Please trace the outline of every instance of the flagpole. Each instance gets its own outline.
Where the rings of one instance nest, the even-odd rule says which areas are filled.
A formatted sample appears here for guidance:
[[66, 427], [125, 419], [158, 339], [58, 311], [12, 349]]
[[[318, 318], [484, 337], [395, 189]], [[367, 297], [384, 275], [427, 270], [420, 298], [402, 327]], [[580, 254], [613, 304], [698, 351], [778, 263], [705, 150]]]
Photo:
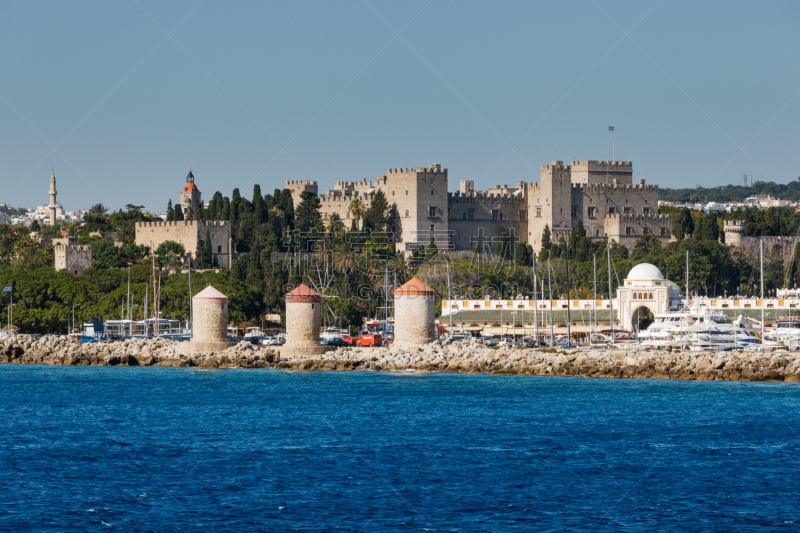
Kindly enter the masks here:
[[616, 130], [612, 131], [612, 161], [616, 160], [615, 159], [615, 131]]

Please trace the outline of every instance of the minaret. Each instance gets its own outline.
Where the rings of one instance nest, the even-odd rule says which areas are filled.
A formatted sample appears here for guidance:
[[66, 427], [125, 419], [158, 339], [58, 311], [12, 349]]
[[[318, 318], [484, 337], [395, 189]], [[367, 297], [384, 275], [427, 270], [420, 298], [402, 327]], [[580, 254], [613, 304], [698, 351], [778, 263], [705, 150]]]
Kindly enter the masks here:
[[56, 181], [53, 168], [50, 180], [50, 184], [49, 197], [50, 197], [49, 210], [50, 224], [55, 226], [56, 222], [56, 197], [57, 193], [56, 188]]

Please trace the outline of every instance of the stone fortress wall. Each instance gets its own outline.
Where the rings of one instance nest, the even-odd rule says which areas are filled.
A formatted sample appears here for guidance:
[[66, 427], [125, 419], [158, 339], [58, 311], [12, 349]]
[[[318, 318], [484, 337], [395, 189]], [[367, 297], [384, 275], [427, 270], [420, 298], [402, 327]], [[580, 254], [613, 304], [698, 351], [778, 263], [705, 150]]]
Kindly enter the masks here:
[[506, 185], [496, 185], [487, 191], [478, 191], [474, 189], [474, 181], [460, 181], [459, 190], [449, 194], [449, 228], [453, 236], [453, 249], [458, 250], [470, 250], [478, 247], [482, 253], [494, 253], [495, 246], [504, 232], [508, 235], [512, 246], [521, 239], [525, 241], [528, 230], [527, 211], [528, 207], [525, 195], [525, 182], [519, 182], [516, 188], [510, 188]]
[[75, 276], [86, 269], [91, 268], [91, 246], [86, 245], [66, 244], [57, 244], [54, 246], [55, 264], [55, 271], [66, 270]]
[[[521, 240], [539, 251], [545, 226], [550, 227], [552, 243], [567, 238], [581, 220], [587, 235], [594, 240], [614, 239], [630, 248], [641, 235], [652, 234], [664, 243], [671, 239], [672, 217], [658, 215], [658, 187], [640, 180], [634, 185], [631, 161], [601, 161], [585, 160], [566, 164], [562, 161], [553, 161], [541, 167], [539, 182], [518, 181], [515, 188], [500, 184], [485, 190], [476, 190], [474, 181], [461, 180], [458, 192], [448, 192], [448, 171], [436, 163], [428, 167], [391, 169], [374, 181], [335, 182], [334, 189], [320, 195], [322, 218], [336, 213], [349, 228], [353, 219], [348, 207], [353, 198], [361, 198], [368, 209], [377, 188], [383, 190], [397, 217], [399, 248], [404, 251], [427, 245], [433, 237], [439, 249], [469, 250], [477, 246], [484, 252], [492, 252], [502, 233], [508, 234], [512, 244]], [[316, 181], [286, 181], [286, 186], [294, 195], [306, 190], [318, 190]]]
[[231, 235], [229, 221], [212, 221], [206, 222], [191, 220], [189, 221], [154, 222], [138, 222], [135, 226], [135, 244], [150, 247], [153, 251], [162, 243], [169, 240], [182, 244], [186, 252], [195, 260], [198, 240], [205, 240], [207, 231], [211, 236], [212, 254], [215, 255], [220, 266], [229, 266], [231, 250]]
[[794, 236], [745, 236], [745, 229], [746, 225], [744, 220], [723, 220], [723, 226], [724, 240], [725, 244], [732, 245], [737, 247], [752, 255], [758, 255], [760, 248], [760, 242], [763, 242], [764, 261], [768, 261], [772, 255], [773, 247], [777, 245], [780, 247], [784, 262], [787, 263], [792, 258], [795, 251], [795, 247], [800, 241]]

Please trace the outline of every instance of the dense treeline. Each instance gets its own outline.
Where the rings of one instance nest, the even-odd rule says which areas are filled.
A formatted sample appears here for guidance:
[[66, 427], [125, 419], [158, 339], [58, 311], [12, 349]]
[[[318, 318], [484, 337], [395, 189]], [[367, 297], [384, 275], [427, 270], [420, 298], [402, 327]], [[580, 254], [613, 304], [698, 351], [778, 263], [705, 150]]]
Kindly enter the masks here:
[[709, 202], [733, 202], [742, 201], [749, 196], [758, 195], [770, 195], [783, 199], [795, 201], [800, 200], [800, 177], [798, 181], [794, 181], [787, 184], [780, 184], [772, 182], [757, 181], [748, 187], [737, 185], [729, 185], [721, 187], [709, 188], [701, 187], [681, 189], [659, 188], [659, 200], [684, 203]]
[[[229, 269], [193, 270], [193, 293], [210, 283], [231, 297], [230, 321], [238, 326], [261, 325], [264, 315], [284, 313], [284, 294], [303, 282], [323, 294], [323, 323], [358, 327], [365, 316], [383, 318], [394, 288], [416, 275], [434, 287], [442, 298], [450, 293], [459, 297], [499, 297], [532, 296], [534, 259], [537, 263], [540, 297], [544, 280], [551, 280], [555, 296], [592, 297], [595, 259], [598, 297], [607, 297], [609, 291], [605, 244], [587, 238], [580, 223], [567, 241], [552, 242], [549, 227], [542, 236], [543, 248], [534, 258], [532, 247], [503, 235], [489, 258], [474, 251], [442, 254], [433, 241], [409, 255], [396, 251], [392, 239], [394, 215], [381, 191], [377, 192], [369, 209], [355, 203], [350, 206], [354, 221], [349, 229], [336, 216], [322, 220], [318, 196], [304, 192], [296, 207], [288, 190], [265, 195], [255, 185], [251, 201], [234, 190], [230, 200], [216, 192], [209, 203], [188, 214], [193, 219], [230, 221], [238, 257]], [[62, 231], [93, 247], [93, 267], [76, 276], [54, 271], [52, 249], [44, 248], [23, 228], [0, 225], [0, 286], [14, 285], [15, 323], [22, 331], [65, 332], [74, 312], [77, 324], [88, 320], [120, 318], [127, 307], [127, 271], [130, 267], [133, 318], [142, 318], [145, 292], [152, 312], [153, 262], [161, 278], [161, 306], [163, 318], [188, 319], [190, 291], [183, 246], [167, 241], [153, 251], [134, 245], [133, 225], [138, 221], [156, 220], [155, 216], [131, 205], [110, 215], [101, 204], [94, 206], [83, 224], [63, 224], [40, 230], [43, 238], [59, 237]], [[754, 294], [759, 277], [756, 257], [721, 243], [723, 217], [747, 220], [747, 235], [796, 234], [800, 221], [793, 210], [781, 208], [709, 215], [687, 210], [673, 210], [675, 234], [680, 240], [662, 246], [655, 236], [641, 236], [632, 252], [612, 241], [612, 293], [633, 265], [646, 261], [659, 267], [667, 278], [684, 288], [686, 252], [690, 256], [689, 291], [705, 295]], [[780, 253], [769, 253], [765, 266], [766, 291], [798, 282], [797, 260], [785, 265]], [[198, 245], [196, 265], [210, 268], [214, 266], [203, 242]], [[169, 204], [166, 216], [174, 221], [184, 216], [180, 209]], [[9, 293], [2, 293], [0, 303], [9, 304]]]

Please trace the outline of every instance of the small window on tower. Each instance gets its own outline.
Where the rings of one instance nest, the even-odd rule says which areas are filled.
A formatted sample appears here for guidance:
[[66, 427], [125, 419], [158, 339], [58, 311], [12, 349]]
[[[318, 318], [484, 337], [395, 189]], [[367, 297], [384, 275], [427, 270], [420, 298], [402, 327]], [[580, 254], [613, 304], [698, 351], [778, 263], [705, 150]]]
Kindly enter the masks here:
[[468, 219], [471, 220], [474, 218], [474, 211], [473, 209], [469, 209], [468, 212]]

